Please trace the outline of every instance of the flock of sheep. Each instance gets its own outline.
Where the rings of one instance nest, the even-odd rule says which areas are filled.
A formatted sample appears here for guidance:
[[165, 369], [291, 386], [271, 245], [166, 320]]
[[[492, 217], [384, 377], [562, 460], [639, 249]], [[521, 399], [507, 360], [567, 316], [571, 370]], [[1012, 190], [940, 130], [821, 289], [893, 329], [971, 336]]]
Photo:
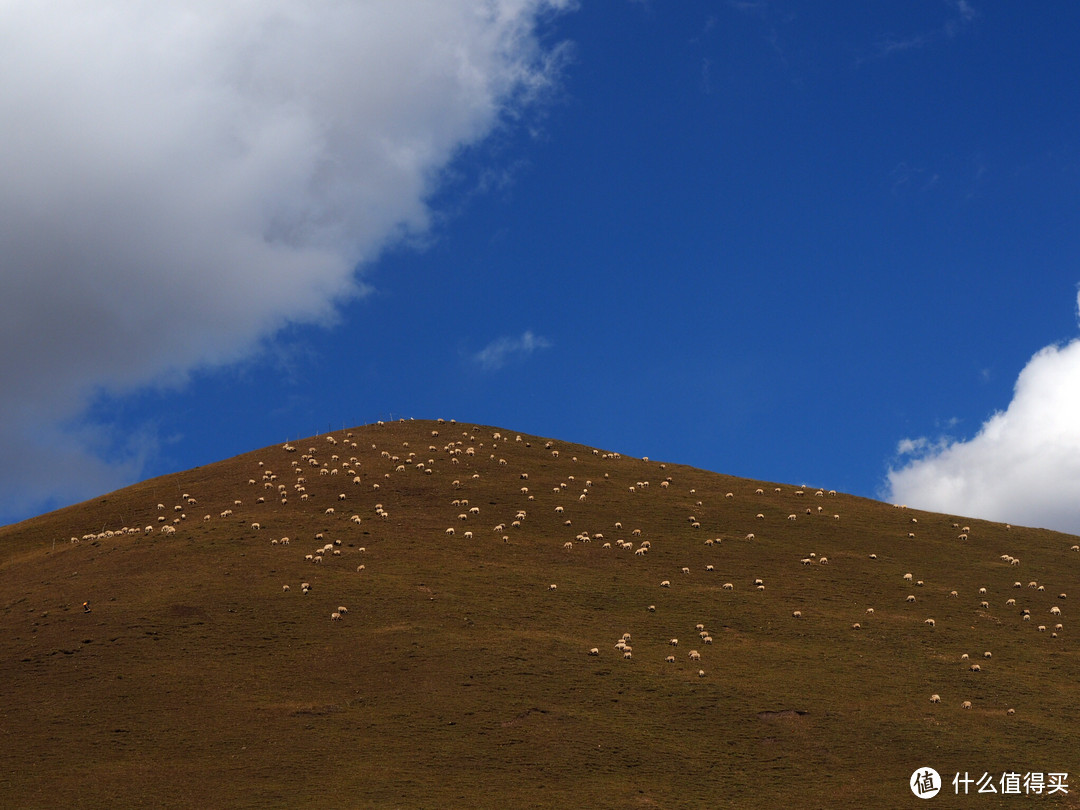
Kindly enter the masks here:
[[[441, 420], [432, 424], [426, 445], [412, 449], [407, 441], [388, 447], [350, 432], [324, 435], [301, 449], [289, 443], [254, 463], [245, 487], [216, 517], [242, 529], [243, 539], [271, 544], [303, 566], [347, 565], [356, 575], [373, 576], [361, 562], [367, 549], [359, 543], [365, 520], [393, 523], [379, 492], [395, 475], [439, 476], [431, 483], [444, 500], [436, 508], [447, 517], [438, 542], [516, 542], [529, 535], [530, 524], [543, 524], [543, 537], [562, 534], [552, 545], [552, 554], [624, 555], [654, 573], [656, 548], [677, 552], [692, 543], [718, 548], [733, 543], [752, 549], [768, 523], [767, 516], [792, 523], [795, 538], [801, 521], [824, 519], [838, 525], [843, 516], [836, 491], [774, 488], [724, 492], [722, 504], [753, 498], [754, 523], [719, 535], [703, 532], [701, 515], [718, 510], [722, 505], [694, 500], [693, 512], [682, 517], [684, 529], [664, 533], [644, 531], [631, 511], [607, 526], [575, 527], [576, 507], [591, 503], [619, 486], [633, 500], [647, 497], [650, 511], [665, 508], [660, 498], [669, 498], [672, 510], [698, 497], [694, 488], [683, 488], [663, 463], [644, 461], [655, 476], [657, 487], [637, 475], [625, 482], [621, 454], [588, 451], [610, 467], [600, 477], [577, 480], [573, 473], [578, 459], [561, 457], [554, 443], [484, 432]], [[156, 502], [156, 523], [71, 537], [71, 543], [127, 535], [179, 535], [198, 499], [185, 492], [171, 508]], [[933, 571], [897, 575], [912, 590], [892, 605], [868, 605], [848, 627], [857, 633], [884, 608], [893, 611], [922, 603], [916, 592], [935, 576]], [[691, 565], [675, 565], [655, 580], [657, 588], [672, 592], [698, 573], [715, 580], [717, 591], [736, 591], [736, 583], [718, 576], [717, 564], [709, 563], [692, 572]], [[302, 594], [318, 593], [312, 608], [336, 623], [350, 615], [342, 598], [318, 592], [311, 583], [319, 568], [301, 582], [277, 584], [286, 598], [297, 583]], [[494, 507], [471, 503], [468, 496], [487, 469], [500, 471], [500, 482], [512, 481]], [[722, 655], [702, 621], [694, 629], [701, 643], [684, 657], [706, 678], [704, 658]], [[793, 549], [789, 564], [813, 570], [829, 565], [834, 549]], [[1017, 606], [1019, 592], [1044, 593], [1045, 583], [1015, 581], [1018, 595], [1000, 601], [1021, 622], [1032, 622], [1032, 608]], [[680, 641], [669, 633], [665, 644], [652, 640], [635, 651], [670, 665], [679, 662], [674, 652]], [[528, 449], [544, 468], [507, 470], [506, 445]], [[992, 595], [984, 585], [976, 595], [949, 589], [947, 598], [972, 600], [972, 609], [988, 612]], [[630, 665], [636, 660], [629, 631], [605, 646]], [[1047, 624], [1034, 623], [1053, 639], [1064, 631], [1061, 605], [1046, 610]], [[319, 515], [325, 528], [304, 539], [293, 529], [300, 515]], [[957, 543], [973, 546], [978, 538], [970, 526], [954, 525]], [[906, 516], [904, 507], [895, 507], [910, 539], [917, 536], [919, 519]], [[558, 584], [538, 570], [537, 587], [560, 599]], [[813, 609], [805, 606], [790, 612], [790, 620], [812, 623], [818, 620]], [[1022, 566], [1019, 558], [1008, 552], [996, 555], [1000, 565]], [[765, 592], [766, 581], [759, 577], [746, 582], [750, 591]], [[923, 615], [922, 622], [928, 632], [942, 627], [936, 617]], [[601, 657], [601, 644], [584, 649], [588, 656]], [[968, 664], [969, 673], [983, 673], [980, 664]], [[656, 603], [640, 608], [657, 615]], [[933, 582], [938, 590], [951, 588], [949, 583]], [[957, 650], [958, 660], [968, 662], [968, 655]], [[1068, 595], [1061, 591], [1056, 598], [1063, 605]], [[970, 699], [954, 704], [971, 709]], [[930, 701], [937, 704], [943, 699], [935, 692]], [[793, 501], [804, 506], [789, 512]], [[207, 512], [201, 522], [216, 519]]]

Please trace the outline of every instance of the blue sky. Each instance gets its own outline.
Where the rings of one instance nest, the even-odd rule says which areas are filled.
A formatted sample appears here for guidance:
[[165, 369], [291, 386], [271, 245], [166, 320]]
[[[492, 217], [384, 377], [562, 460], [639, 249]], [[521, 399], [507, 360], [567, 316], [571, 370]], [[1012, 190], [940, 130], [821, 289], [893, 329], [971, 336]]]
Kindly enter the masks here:
[[325, 430], [403, 416], [489, 424], [742, 476], [821, 486], [947, 512], [1080, 532], [1080, 345], [1078, 338], [1080, 127], [1080, 8], [938, 0], [906, 2], [583, 2], [528, 0], [275, 4], [273, 8], [227, 8], [193, 0], [148, 10], [129, 0], [105, 0], [90, 7], [48, 0], [11, 4], [0, 17], [0, 177], [0, 311], [3, 441], [23, 463], [4, 470], [0, 522], [9, 522], [149, 477]]

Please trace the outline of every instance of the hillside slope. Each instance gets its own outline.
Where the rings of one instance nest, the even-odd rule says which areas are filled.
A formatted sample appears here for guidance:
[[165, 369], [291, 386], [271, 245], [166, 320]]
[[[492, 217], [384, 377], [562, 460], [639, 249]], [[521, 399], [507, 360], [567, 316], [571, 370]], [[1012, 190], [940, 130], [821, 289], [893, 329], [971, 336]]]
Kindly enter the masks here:
[[[944, 774], [1069, 773], [1070, 792], [1032, 798], [1057, 807], [1080, 807], [1080, 670], [1073, 602], [1080, 597], [1080, 539], [1057, 533], [921, 512], [846, 495], [736, 478], [483, 426], [412, 421], [371, 425], [261, 450], [141, 484], [0, 530], [0, 681], [3, 685], [0, 805], [14, 807], [427, 807], [624, 807], [915, 806], [908, 777], [924, 765]], [[1013, 805], [1020, 798], [983, 795], [978, 806]], [[615, 645], [628, 633], [631, 657]]]

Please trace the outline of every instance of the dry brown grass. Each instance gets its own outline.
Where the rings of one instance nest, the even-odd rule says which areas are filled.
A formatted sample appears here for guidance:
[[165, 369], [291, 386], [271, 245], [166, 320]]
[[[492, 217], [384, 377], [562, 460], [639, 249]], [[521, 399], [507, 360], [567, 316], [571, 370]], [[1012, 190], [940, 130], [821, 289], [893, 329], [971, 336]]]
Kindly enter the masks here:
[[[1076, 784], [1068, 796], [1038, 800], [1078, 807], [1078, 653], [1070, 599], [1080, 597], [1080, 557], [1068, 535], [901, 509], [847, 495], [795, 495], [793, 486], [743, 480], [672, 464], [595, 455], [590, 448], [537, 438], [491, 427], [412, 421], [353, 429], [356, 449], [318, 437], [295, 442], [295, 455], [276, 446], [136, 486], [0, 530], [0, 681], [3, 687], [0, 805], [15, 807], [421, 807], [627, 807], [906, 806], [910, 772], [925, 765], [942, 772], [1067, 771]], [[172, 537], [157, 532], [158, 502], [170, 521], [183, 492], [198, 498]], [[156, 532], [69, 543], [69, 537], [151, 523]], [[304, 555], [337, 538], [343, 555], [308, 564]], [[323, 476], [300, 459], [309, 447], [340, 474]], [[602, 545], [617, 539], [652, 542], [646, 556]], [[452, 440], [476, 448], [454, 465], [444, 447]], [[290, 462], [301, 462], [309, 500], [299, 499]], [[395, 471], [411, 451], [433, 471]], [[625, 631], [631, 633], [632, 660], [612, 647]], [[353, 484], [343, 462], [355, 454], [363, 483]], [[1011, 588], [1014, 580], [1045, 583], [1045, 591]], [[953, 522], [971, 526], [970, 540], [959, 542]], [[695, 624], [703, 623], [715, 642], [701, 643]], [[261, 486], [265, 469], [278, 475], [270, 491]], [[278, 482], [289, 488], [287, 505], [274, 497]], [[585, 544], [573, 538], [586, 531], [605, 539]], [[1035, 628], [1064, 623], [1056, 638]], [[329, 618], [339, 604], [350, 610], [338, 623]], [[1022, 559], [1018, 568], [998, 559], [1005, 552]], [[520, 528], [509, 526], [520, 508], [528, 513]], [[799, 563], [812, 552], [829, 565]], [[972, 674], [960, 653], [983, 665]]]

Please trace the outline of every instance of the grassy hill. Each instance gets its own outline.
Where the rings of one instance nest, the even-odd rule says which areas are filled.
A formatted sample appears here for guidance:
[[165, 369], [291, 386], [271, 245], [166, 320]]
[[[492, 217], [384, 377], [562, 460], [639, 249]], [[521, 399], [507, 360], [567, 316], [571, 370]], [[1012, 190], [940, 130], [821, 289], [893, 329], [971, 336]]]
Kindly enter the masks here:
[[[741, 479], [469, 423], [411, 421], [372, 425], [268, 448], [140, 484], [0, 530], [0, 684], [0, 807], [774, 807], [921, 807], [907, 783], [916, 767], [934, 767], [947, 779], [937, 805], [1080, 807], [1080, 651], [1073, 614], [1080, 596], [1080, 539], [1058, 533], [916, 511], [837, 493]], [[957, 773], [1068, 772], [1069, 794], [955, 798], [950, 780]], [[615, 646], [628, 632], [631, 658]]]

